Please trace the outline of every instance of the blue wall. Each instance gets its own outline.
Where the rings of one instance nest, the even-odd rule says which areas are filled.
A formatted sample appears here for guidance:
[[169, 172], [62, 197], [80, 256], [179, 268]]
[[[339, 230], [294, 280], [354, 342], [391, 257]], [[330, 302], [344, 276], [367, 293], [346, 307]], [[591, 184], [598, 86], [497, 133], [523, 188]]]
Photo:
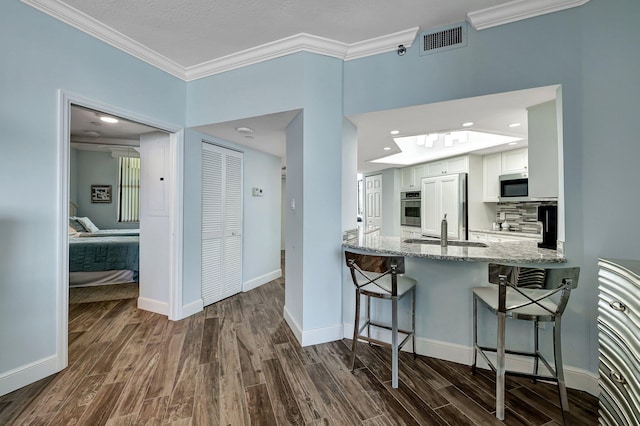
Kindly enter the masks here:
[[186, 83], [68, 26], [18, 1], [0, 2], [0, 141], [2, 148], [0, 159], [0, 238], [2, 245], [0, 256], [0, 358], [0, 374], [34, 363], [32, 368], [47, 367], [56, 360], [57, 284], [63, 266], [57, 262], [61, 247], [59, 225], [64, 219], [59, 217], [61, 195], [58, 188], [61, 171], [58, 142], [59, 110], [59, 89], [64, 90], [160, 121], [184, 127]]
[[[69, 197], [78, 203], [77, 216], [87, 216], [100, 229], [130, 229], [139, 228], [139, 223], [122, 223], [117, 221], [118, 215], [118, 202], [117, 197], [119, 161], [108, 152], [81, 150], [75, 150], [77, 155], [71, 155], [70, 172], [70, 194], [74, 186], [77, 194], [75, 198]], [[112, 185], [112, 203], [91, 203], [91, 188], [93, 184], [102, 185]]]

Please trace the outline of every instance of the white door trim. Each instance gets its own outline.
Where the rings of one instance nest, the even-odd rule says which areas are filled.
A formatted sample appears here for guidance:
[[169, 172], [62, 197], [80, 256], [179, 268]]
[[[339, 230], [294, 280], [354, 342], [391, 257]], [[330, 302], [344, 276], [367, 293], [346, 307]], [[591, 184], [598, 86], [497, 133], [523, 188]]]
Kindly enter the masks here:
[[57, 272], [56, 323], [56, 346], [57, 372], [68, 366], [68, 282], [69, 278], [68, 237], [70, 154], [70, 107], [74, 104], [115, 115], [161, 129], [170, 133], [171, 149], [171, 166], [174, 172], [171, 184], [171, 209], [172, 213], [171, 222], [172, 235], [171, 242], [171, 271], [169, 295], [169, 319], [177, 320], [182, 318], [182, 275], [183, 259], [182, 255], [183, 239], [183, 167], [184, 133], [181, 126], [157, 120], [67, 91], [59, 90], [58, 165], [57, 197], [59, 201], [58, 210], [58, 232], [56, 257], [58, 268]]

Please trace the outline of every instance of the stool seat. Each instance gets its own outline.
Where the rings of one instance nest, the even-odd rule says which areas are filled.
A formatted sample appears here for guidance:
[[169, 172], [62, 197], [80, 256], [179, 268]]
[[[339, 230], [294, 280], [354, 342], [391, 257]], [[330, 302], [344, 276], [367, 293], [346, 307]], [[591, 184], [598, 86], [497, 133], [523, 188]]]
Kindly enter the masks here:
[[[557, 311], [558, 305], [552, 300], [547, 298], [554, 292], [545, 290], [525, 289], [521, 289], [517, 291], [510, 287], [506, 287], [506, 317], [517, 319], [536, 320], [534, 319], [542, 320], [547, 318]], [[478, 287], [471, 289], [476, 297], [478, 297], [495, 315], [498, 311], [498, 286], [492, 286], [490, 287]], [[532, 304], [531, 299], [538, 300], [537, 304]]]

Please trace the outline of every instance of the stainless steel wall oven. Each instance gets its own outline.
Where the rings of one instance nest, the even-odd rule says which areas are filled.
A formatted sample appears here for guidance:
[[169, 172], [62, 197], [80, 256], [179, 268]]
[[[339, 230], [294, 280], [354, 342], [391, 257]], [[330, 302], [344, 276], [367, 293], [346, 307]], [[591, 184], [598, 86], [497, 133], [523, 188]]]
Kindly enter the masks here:
[[412, 226], [421, 227], [421, 191], [407, 191], [405, 192], [401, 192], [401, 226]]

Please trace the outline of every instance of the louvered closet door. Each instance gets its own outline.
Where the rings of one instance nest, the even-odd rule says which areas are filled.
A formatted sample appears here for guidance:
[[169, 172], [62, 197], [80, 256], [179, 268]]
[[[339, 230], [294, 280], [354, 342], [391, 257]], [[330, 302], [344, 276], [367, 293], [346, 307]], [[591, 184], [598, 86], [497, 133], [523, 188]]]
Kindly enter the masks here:
[[242, 290], [242, 165], [242, 154], [203, 142], [202, 148], [202, 296], [205, 306], [235, 294]]

